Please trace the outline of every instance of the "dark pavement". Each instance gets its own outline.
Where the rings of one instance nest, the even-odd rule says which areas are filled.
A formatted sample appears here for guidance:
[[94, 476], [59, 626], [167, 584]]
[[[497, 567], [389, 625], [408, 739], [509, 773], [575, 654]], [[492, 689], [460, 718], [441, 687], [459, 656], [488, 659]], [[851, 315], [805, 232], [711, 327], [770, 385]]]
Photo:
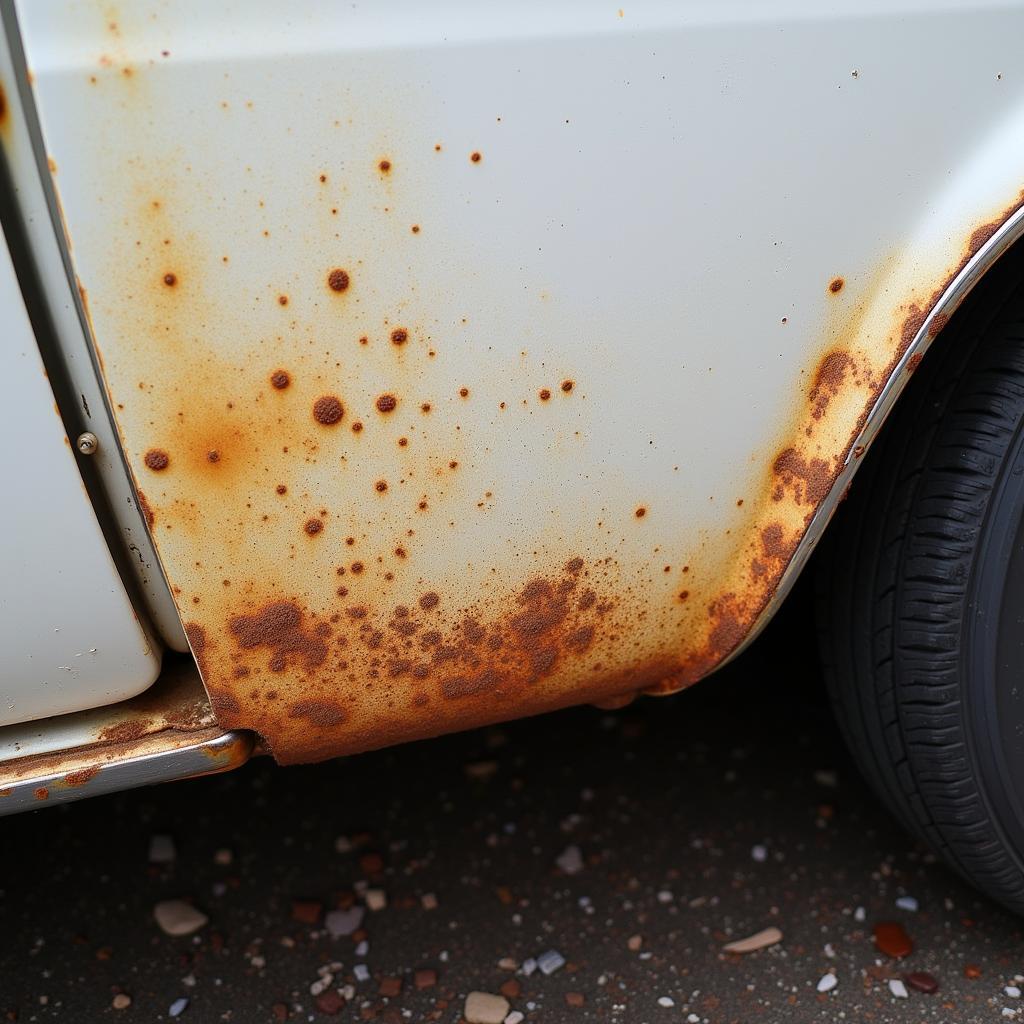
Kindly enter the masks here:
[[[263, 759], [236, 773], [47, 809], [0, 821], [0, 1019], [26, 1021], [151, 1021], [216, 1022], [461, 1020], [468, 992], [505, 993], [510, 1009], [535, 1022], [620, 1022], [1000, 1021], [1014, 1019], [1023, 1000], [1005, 992], [1024, 971], [1021, 924], [966, 886], [900, 830], [862, 783], [842, 746], [808, 652], [812, 631], [800, 600], [751, 652], [713, 679], [671, 700], [646, 699], [614, 714], [587, 708], [318, 766], [281, 770]], [[210, 919], [195, 934], [172, 938], [157, 928], [152, 908], [170, 898], [190, 901]], [[871, 929], [880, 921], [900, 921], [915, 945], [911, 956], [896, 962], [875, 949]], [[722, 945], [770, 926], [781, 928], [782, 942], [747, 955], [723, 954]], [[323, 921], [328, 911], [379, 904], [366, 912], [356, 933], [332, 938]], [[895, 998], [888, 980], [928, 971], [939, 989]], [[519, 966], [553, 949], [566, 961], [549, 974]], [[173, 861], [150, 864], [153, 836], [173, 839]], [[816, 990], [828, 972], [838, 980], [830, 992]], [[895, 905], [907, 895], [917, 901], [917, 911]], [[330, 919], [350, 929], [356, 913]]]

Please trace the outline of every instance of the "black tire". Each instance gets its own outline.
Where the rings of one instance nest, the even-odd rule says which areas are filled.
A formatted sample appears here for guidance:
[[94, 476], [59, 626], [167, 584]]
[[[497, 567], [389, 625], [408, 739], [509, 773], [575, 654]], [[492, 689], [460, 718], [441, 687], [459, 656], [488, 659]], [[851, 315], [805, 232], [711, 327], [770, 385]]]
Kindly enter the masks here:
[[998, 267], [963, 307], [923, 361], [861, 471], [823, 546], [816, 576], [820, 645], [830, 694], [842, 730], [865, 776], [893, 813], [971, 883], [1013, 911], [1024, 914], [1024, 290], [1018, 261]]

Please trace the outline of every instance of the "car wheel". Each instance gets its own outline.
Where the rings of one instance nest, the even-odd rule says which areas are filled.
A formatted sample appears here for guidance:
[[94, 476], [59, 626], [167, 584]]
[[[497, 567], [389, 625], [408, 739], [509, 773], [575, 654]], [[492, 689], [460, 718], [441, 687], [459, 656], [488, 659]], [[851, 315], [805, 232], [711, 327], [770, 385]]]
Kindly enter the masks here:
[[830, 529], [816, 572], [820, 643], [826, 676], [837, 717], [861, 770], [894, 814], [970, 882], [1015, 912], [1024, 913], [1024, 301], [1019, 262], [1004, 260], [967, 301], [922, 361]]

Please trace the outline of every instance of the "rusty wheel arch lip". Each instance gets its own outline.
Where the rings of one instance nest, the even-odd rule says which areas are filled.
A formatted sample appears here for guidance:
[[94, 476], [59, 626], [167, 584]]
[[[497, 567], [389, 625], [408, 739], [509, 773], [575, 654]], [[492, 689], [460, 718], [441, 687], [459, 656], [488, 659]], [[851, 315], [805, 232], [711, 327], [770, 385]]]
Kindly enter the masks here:
[[[897, 360], [866, 415], [862, 426], [845, 454], [842, 466], [829, 491], [818, 506], [785, 569], [776, 588], [742, 641], [712, 669], [712, 674], [731, 662], [753, 642], [776, 613], [805, 567], [849, 487], [866, 451], [878, 436], [888, 416], [919, 362], [943, 327], [982, 279], [1024, 234], [1024, 191], [1022, 197], [987, 239], [964, 263], [947, 283], [918, 327], [912, 339]], [[675, 686], [645, 691], [649, 696], [670, 696], [691, 684], [687, 681]]]

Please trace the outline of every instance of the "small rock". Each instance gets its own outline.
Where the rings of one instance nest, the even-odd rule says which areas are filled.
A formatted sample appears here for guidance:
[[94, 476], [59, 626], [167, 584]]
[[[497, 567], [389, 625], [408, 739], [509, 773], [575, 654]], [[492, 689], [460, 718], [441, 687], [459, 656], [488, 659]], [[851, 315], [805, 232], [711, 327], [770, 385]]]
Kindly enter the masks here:
[[503, 957], [498, 962], [498, 967], [503, 970], [510, 971], [514, 971], [519, 967], [519, 963], [514, 959], [510, 957]]
[[967, 979], [976, 980], [981, 977], [983, 973], [981, 968], [979, 966], [972, 964], [967, 964], [964, 968], [964, 975]]
[[293, 920], [306, 924], [315, 925], [319, 922], [322, 911], [322, 905], [319, 901], [299, 900], [293, 900], [291, 906], [291, 916]]
[[230, 866], [233, 862], [233, 852], [227, 848], [219, 848], [214, 855], [214, 863], [220, 866]]
[[119, 1010], [127, 1009], [132, 1003], [131, 997], [126, 993], [117, 993], [112, 1000], [112, 1009]]
[[866, 909], [862, 906], [858, 906], [855, 910], [853, 916], [855, 921], [862, 924], [866, 919]]
[[503, 1024], [510, 1008], [508, 1001], [502, 996], [484, 992], [474, 991], [467, 996], [463, 1013], [467, 1024]]
[[899, 979], [889, 979], [888, 986], [891, 993], [895, 998], [904, 999], [909, 997], [907, 989], [903, 981]]
[[643, 940], [641, 935], [637, 934], [629, 937], [627, 941], [627, 948], [632, 952], [637, 952], [642, 948]]
[[779, 943], [783, 937], [782, 931], [773, 925], [747, 937], [727, 943], [723, 948], [723, 952], [741, 954], [753, 952]]
[[1017, 986], [1013, 985], [1009, 985], [1004, 988], [1004, 993], [1011, 998], [1021, 998], [1021, 989]]
[[331, 989], [316, 996], [314, 1000], [316, 1006], [318, 1010], [326, 1015], [333, 1016], [337, 1015], [346, 1006], [346, 1001], [337, 990]]
[[564, 966], [566, 962], [563, 956], [555, 950], [549, 950], [537, 957], [537, 965], [544, 975], [548, 976], [554, 973]]
[[176, 850], [172, 837], [160, 834], [151, 837], [149, 845], [149, 863], [154, 864], [165, 864], [172, 863], [176, 858]]
[[567, 1006], [574, 1008], [582, 1008], [586, 1002], [584, 994], [579, 992], [569, 992], [565, 994], [565, 1002]]
[[364, 964], [356, 964], [353, 969], [353, 974], [357, 981], [362, 982], [369, 980], [370, 974], [368, 967]]
[[657, 999], [658, 1006], [665, 1008], [670, 1008], [675, 1005], [674, 1000], [668, 996], [662, 996]]
[[361, 906], [354, 906], [344, 910], [335, 910], [328, 913], [325, 919], [325, 926], [330, 935], [334, 938], [350, 935], [360, 927], [366, 910]]
[[895, 900], [896, 907], [907, 912], [916, 913], [920, 907], [917, 899], [911, 896], [901, 896]]
[[822, 993], [826, 993], [835, 989], [838, 984], [838, 979], [836, 975], [830, 972], [822, 976], [819, 980], [816, 987], [817, 992]]
[[414, 985], [417, 990], [423, 990], [433, 988], [437, 982], [437, 972], [431, 969], [422, 968], [424, 969], [417, 969], [414, 973]]
[[521, 993], [521, 983], [515, 978], [504, 981], [499, 989], [500, 994], [511, 1000], [518, 998]]
[[205, 926], [208, 922], [208, 917], [190, 904], [182, 900], [166, 900], [157, 903], [154, 908], [154, 917], [159, 927], [165, 934], [173, 936], [183, 936], [192, 934]]
[[505, 1018], [503, 1024], [521, 1024], [525, 1020], [525, 1016], [521, 1011], [515, 1010], [509, 1013]]
[[575, 875], [583, 869], [584, 863], [580, 848], [576, 845], [569, 845], [556, 859], [556, 863], [562, 872], [568, 875]]
[[375, 912], [384, 909], [387, 905], [387, 897], [384, 889], [375, 888], [371, 888], [366, 890], [364, 897], [365, 904], [370, 911]]
[[908, 956], [913, 950], [913, 943], [900, 923], [892, 922], [879, 922], [874, 929], [874, 941], [878, 949], [887, 956], [898, 959]]
[[1005, 1018], [1012, 1019], [1016, 1019], [1017, 1015], [1017, 1011], [1015, 1008], [1005, 1007], [1001, 1009], [1001, 1015]]
[[538, 961], [533, 958], [528, 958], [522, 962], [520, 970], [523, 975], [527, 977], [531, 976], [538, 969]]
[[438, 908], [438, 903], [436, 895], [432, 893], [425, 893], [421, 898], [421, 905], [424, 910], [434, 910]]
[[400, 978], [390, 977], [386, 977], [380, 980], [378, 988], [378, 993], [382, 996], [393, 998], [401, 994], [402, 982]]
[[920, 992], [928, 994], [936, 992], [939, 987], [939, 982], [934, 976], [927, 972], [920, 971], [906, 974], [904, 978], [907, 984], [912, 988]]
[[170, 1006], [168, 1011], [169, 1017], [176, 1018], [182, 1015], [189, 1005], [189, 999], [182, 997], [175, 1000]]
[[766, 846], [762, 844], [757, 844], [751, 848], [751, 856], [754, 861], [760, 863], [764, 863], [767, 859], [768, 855], [768, 851]]

